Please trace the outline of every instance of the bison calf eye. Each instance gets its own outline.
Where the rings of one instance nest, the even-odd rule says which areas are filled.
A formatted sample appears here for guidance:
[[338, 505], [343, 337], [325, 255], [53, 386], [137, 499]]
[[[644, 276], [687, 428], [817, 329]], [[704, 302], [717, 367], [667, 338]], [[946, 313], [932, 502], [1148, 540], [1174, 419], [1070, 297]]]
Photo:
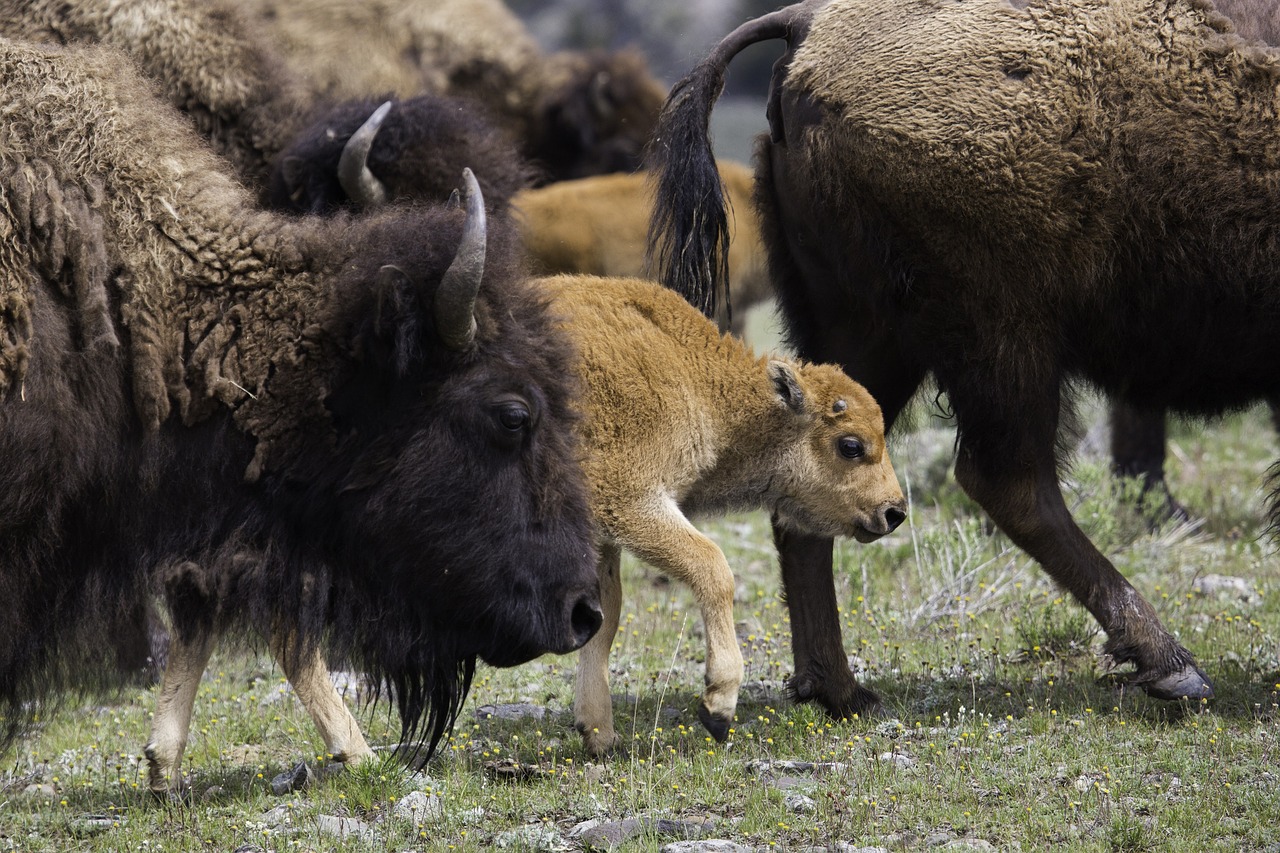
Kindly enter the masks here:
[[856, 438], [849, 436], [843, 436], [838, 441], [838, 448], [841, 455], [847, 459], [858, 459], [865, 455], [865, 449], [863, 443]]

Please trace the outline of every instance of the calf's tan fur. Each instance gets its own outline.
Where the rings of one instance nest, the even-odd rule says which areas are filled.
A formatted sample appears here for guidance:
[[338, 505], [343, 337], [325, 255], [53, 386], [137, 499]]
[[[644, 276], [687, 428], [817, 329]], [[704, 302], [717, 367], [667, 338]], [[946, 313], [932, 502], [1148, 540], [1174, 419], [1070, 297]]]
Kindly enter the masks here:
[[[557, 182], [521, 191], [513, 199], [521, 234], [536, 271], [547, 275], [568, 273], [620, 277], [646, 277], [645, 252], [652, 200], [646, 172], [604, 175]], [[738, 162], [721, 160], [717, 165], [730, 203], [728, 264], [731, 317], [720, 325], [739, 335], [744, 333], [746, 310], [772, 296], [757, 214], [751, 200], [753, 177], [752, 169]]]
[[734, 577], [722, 551], [690, 523], [689, 516], [766, 508], [786, 527], [818, 535], [849, 535], [865, 543], [891, 531], [905, 518], [905, 502], [886, 450], [881, 411], [867, 391], [835, 367], [754, 354], [744, 343], [720, 331], [679, 296], [655, 283], [634, 279], [559, 276], [542, 280], [576, 348], [584, 389], [582, 435], [593, 513], [601, 531], [600, 578], [604, 625], [580, 652], [574, 717], [588, 751], [599, 755], [616, 745], [606, 663], [621, 611], [620, 553], [623, 548], [691, 588], [701, 609], [707, 638], [706, 688], [698, 715], [711, 734], [723, 741], [733, 720], [743, 666], [733, 622]]

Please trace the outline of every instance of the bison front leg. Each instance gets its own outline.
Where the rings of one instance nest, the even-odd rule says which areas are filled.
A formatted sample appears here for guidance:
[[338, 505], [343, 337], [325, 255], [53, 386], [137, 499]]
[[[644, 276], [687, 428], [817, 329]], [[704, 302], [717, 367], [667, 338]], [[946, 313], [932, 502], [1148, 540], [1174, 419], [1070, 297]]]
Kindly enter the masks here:
[[867, 714], [878, 706], [879, 700], [875, 693], [861, 686], [850, 671], [844, 650], [838, 612], [833, 570], [833, 538], [807, 535], [786, 529], [774, 521], [774, 533], [792, 629], [792, 640], [795, 672], [788, 686], [793, 699], [800, 702], [817, 701], [829, 714], [838, 719]]
[[[1164, 627], [1152, 607], [1090, 542], [1072, 519], [1059, 488], [1052, 451], [1053, 427], [1048, 426], [1038, 432], [1028, 428], [1020, 436], [1039, 437], [1039, 445], [1030, 445], [1011, 436], [975, 447], [972, 439], [962, 438], [955, 468], [957, 481], [991, 516], [994, 522], [1093, 614], [1107, 634], [1106, 652], [1117, 662], [1132, 662], [1137, 668], [1133, 681], [1157, 699], [1211, 698], [1214, 688], [1191, 656]], [[963, 428], [963, 413], [961, 409], [962, 435], [974, 435]], [[1026, 416], [1024, 426], [1033, 419]]]
[[591, 755], [601, 755], [615, 748], [620, 743], [614, 727], [611, 697], [608, 680], [610, 650], [619, 624], [621, 606], [620, 547], [611, 543], [602, 544], [599, 563], [600, 595], [604, 618], [600, 629], [579, 652], [574, 705], [575, 726], [582, 735], [585, 749]]
[[632, 537], [625, 544], [640, 558], [690, 587], [700, 608], [707, 640], [705, 689], [699, 711], [699, 719], [713, 737], [722, 742], [726, 739], [734, 719], [738, 694], [743, 676], [743, 661], [734, 626], [733, 601], [735, 582], [727, 561], [717, 545], [694, 528], [672, 503], [660, 516], [631, 516], [633, 521], [640, 520], [634, 529], [643, 530], [644, 538]]
[[148, 786], [156, 796], [178, 796], [186, 786], [181, 773], [181, 763], [188, 737], [194, 701], [201, 679], [210, 659], [214, 637], [210, 634], [204, 634], [194, 641], [175, 632], [170, 644], [168, 660], [163, 673], [156, 711], [152, 722], [149, 740], [144, 750], [148, 763]]
[[358, 725], [330, 678], [326, 663], [318, 648], [312, 647], [301, 650], [290, 648], [291, 635], [273, 632], [270, 642], [272, 655], [280, 665], [299, 700], [310, 716], [325, 743], [327, 752], [334, 760], [354, 766], [373, 754]]

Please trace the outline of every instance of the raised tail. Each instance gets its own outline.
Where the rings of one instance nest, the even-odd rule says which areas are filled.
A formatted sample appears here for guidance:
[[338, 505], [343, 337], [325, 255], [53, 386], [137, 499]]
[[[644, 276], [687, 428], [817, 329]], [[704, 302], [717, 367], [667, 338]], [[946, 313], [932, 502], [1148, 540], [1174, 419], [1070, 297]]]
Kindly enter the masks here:
[[728, 299], [728, 260], [729, 236], [724, 190], [710, 145], [709, 120], [713, 104], [721, 94], [728, 65], [737, 54], [753, 43], [775, 39], [792, 40], [806, 32], [813, 15], [829, 0], [807, 0], [745, 23], [724, 38], [702, 62], [672, 88], [659, 119], [659, 124], [649, 148], [647, 167], [652, 176], [654, 204], [648, 234], [647, 267], [657, 278], [711, 318], [716, 316], [718, 294], [723, 292]]

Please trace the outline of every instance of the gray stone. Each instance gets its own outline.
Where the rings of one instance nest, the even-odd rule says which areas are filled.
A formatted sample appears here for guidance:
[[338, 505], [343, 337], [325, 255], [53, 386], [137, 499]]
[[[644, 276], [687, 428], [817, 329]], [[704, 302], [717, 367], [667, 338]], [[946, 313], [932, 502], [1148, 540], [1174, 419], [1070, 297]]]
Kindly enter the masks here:
[[439, 796], [433, 794], [429, 795], [421, 791], [415, 791], [408, 794], [397, 802], [393, 808], [392, 813], [394, 817], [417, 824], [424, 824], [440, 821], [443, 817], [443, 804]]
[[58, 795], [56, 790], [53, 785], [46, 783], [34, 783], [26, 786], [22, 792], [24, 796], [32, 799], [53, 800], [57, 799]]
[[1255, 587], [1244, 578], [1214, 574], [1209, 574], [1197, 578], [1193, 584], [1193, 590], [1200, 595], [1208, 596], [1212, 595], [1248, 603], [1255, 603], [1260, 599]]
[[315, 818], [317, 829], [323, 834], [330, 835], [342, 840], [356, 840], [364, 842], [372, 842], [377, 840], [377, 835], [368, 824], [363, 821], [353, 818], [328, 815], [319, 815]]
[[916, 764], [916, 759], [903, 753], [893, 752], [886, 752], [878, 756], [879, 761], [886, 763], [891, 763], [896, 767], [900, 769], [910, 768]]
[[784, 795], [784, 806], [791, 812], [797, 814], [808, 814], [816, 811], [816, 804], [813, 799], [803, 794], [795, 792]]
[[495, 838], [494, 842], [497, 847], [504, 849], [512, 847], [523, 850], [532, 850], [541, 853], [551, 853], [563, 847], [563, 839], [558, 831], [550, 826], [539, 824], [532, 824], [519, 827], [500, 834]]
[[268, 827], [275, 827], [291, 825], [296, 809], [287, 804], [283, 804], [275, 807], [264, 814], [261, 821], [261, 825]]
[[124, 823], [124, 817], [113, 817], [101, 815], [94, 815], [70, 822], [69, 828], [74, 835], [81, 837], [90, 837], [106, 832]]
[[477, 719], [485, 720], [493, 718], [514, 721], [530, 719], [535, 720], [543, 720], [548, 711], [545, 707], [528, 703], [514, 703], [512, 704], [490, 704], [481, 706], [474, 711]]
[[715, 829], [711, 822], [680, 821], [668, 819], [640, 818], [631, 818], [623, 820], [598, 823], [577, 833], [576, 838], [587, 849], [610, 849], [643, 833], [649, 833], [662, 837], [695, 840], [707, 835]]
[[753, 853], [754, 848], [741, 845], [729, 840], [721, 839], [709, 839], [694, 841], [682, 841], [665, 844], [660, 849], [660, 853]]
[[313, 780], [314, 774], [307, 762], [300, 762], [291, 769], [274, 777], [270, 784], [272, 792], [279, 797], [296, 791], [304, 790]]
[[989, 842], [982, 839], [973, 839], [962, 838], [958, 839], [954, 839], [943, 846], [941, 849], [949, 851], [972, 851], [972, 853], [988, 853], [988, 851], [995, 851], [998, 849]]

